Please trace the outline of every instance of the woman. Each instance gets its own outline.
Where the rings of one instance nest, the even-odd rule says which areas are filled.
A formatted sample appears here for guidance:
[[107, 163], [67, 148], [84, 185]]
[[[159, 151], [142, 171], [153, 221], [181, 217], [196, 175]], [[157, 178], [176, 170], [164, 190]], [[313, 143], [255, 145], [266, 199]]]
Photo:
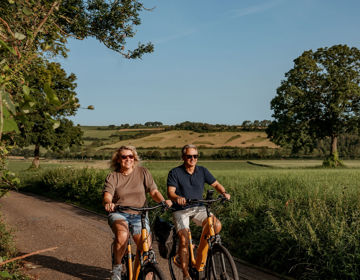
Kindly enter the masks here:
[[[108, 218], [108, 222], [115, 235], [115, 242], [114, 249], [115, 263], [112, 270], [112, 280], [121, 280], [121, 261], [126, 249], [127, 241], [129, 237], [128, 223], [133, 224], [134, 233], [133, 238], [137, 246], [141, 246], [141, 220], [140, 215], [135, 211], [129, 210], [120, 212], [115, 210], [116, 204], [125, 206], [142, 207], [146, 204], [146, 193], [148, 192], [154, 201], [166, 203], [170, 208], [173, 203], [169, 200], [165, 200], [163, 196], [158, 190], [156, 185], [150, 173], [146, 168], [139, 166], [139, 157], [134, 146], [122, 146], [112, 155], [111, 166], [113, 170], [106, 178], [103, 193], [103, 203], [106, 211], [109, 212]], [[148, 231], [150, 231], [148, 218], [146, 224]]]

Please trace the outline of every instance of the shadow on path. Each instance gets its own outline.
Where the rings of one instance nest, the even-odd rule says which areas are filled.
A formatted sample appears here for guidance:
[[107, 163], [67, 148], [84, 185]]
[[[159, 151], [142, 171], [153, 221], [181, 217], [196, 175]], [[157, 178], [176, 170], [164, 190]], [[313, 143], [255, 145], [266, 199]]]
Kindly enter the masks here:
[[[76, 263], [72, 263], [68, 261], [60, 260], [55, 257], [51, 256], [40, 255], [36, 255], [27, 258], [26, 260], [36, 265], [53, 270], [76, 277], [80, 279], [89, 280], [106, 279], [110, 279], [110, 271], [101, 267], [92, 266]], [[24, 253], [20, 253], [21, 256]]]

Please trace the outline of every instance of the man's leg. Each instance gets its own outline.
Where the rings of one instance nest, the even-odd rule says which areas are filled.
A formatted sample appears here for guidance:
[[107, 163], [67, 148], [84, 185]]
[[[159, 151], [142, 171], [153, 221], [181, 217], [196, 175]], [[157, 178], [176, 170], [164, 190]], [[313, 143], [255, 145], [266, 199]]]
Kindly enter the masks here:
[[182, 229], [178, 231], [179, 241], [178, 256], [179, 254], [180, 260], [181, 268], [183, 272], [184, 278], [190, 277], [189, 276], [188, 266], [189, 258], [189, 230], [187, 229]]
[[[211, 215], [212, 220], [214, 227], [215, 233], [218, 234], [221, 230], [222, 226], [220, 221], [213, 215]], [[204, 230], [206, 235], [207, 234], [209, 233], [209, 228], [207, 220], [207, 218], [202, 221], [203, 232]]]

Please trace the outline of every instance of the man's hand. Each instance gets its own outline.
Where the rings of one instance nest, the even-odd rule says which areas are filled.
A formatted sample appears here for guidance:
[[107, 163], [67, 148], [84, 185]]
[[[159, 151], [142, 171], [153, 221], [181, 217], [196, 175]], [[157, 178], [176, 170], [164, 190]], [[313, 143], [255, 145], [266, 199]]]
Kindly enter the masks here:
[[229, 193], [224, 192], [222, 195], [228, 200], [230, 200], [231, 196]]
[[186, 205], [186, 199], [184, 197], [178, 196], [177, 195], [176, 202], [178, 205], [182, 205], [182, 206]]

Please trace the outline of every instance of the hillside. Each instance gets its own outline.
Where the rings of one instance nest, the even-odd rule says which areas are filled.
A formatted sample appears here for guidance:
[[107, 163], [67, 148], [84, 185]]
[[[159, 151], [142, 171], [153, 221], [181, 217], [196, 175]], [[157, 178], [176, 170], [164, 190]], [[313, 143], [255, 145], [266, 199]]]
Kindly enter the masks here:
[[137, 139], [130, 139], [119, 141], [109, 144], [102, 145], [97, 147], [96, 150], [109, 149], [113, 149], [122, 145], [132, 145], [138, 147], [147, 148], [154, 147], [163, 148], [174, 147], [179, 148], [190, 143], [200, 146], [209, 148], [232, 147], [240, 147], [244, 148], [249, 147], [261, 147], [276, 148], [277, 146], [268, 140], [264, 132], [222, 132], [200, 133], [184, 130], [170, 130], [172, 131], [159, 132]]

